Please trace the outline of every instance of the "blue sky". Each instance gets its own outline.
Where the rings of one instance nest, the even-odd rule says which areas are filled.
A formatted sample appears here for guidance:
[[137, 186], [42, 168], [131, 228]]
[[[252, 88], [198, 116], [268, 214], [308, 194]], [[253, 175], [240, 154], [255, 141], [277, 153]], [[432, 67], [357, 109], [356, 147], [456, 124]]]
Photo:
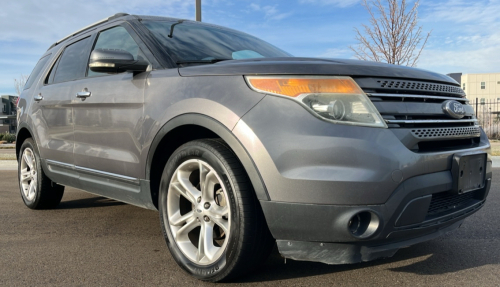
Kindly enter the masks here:
[[[368, 23], [368, 15], [358, 0], [318, 0], [256, 1], [202, 0], [203, 21], [224, 26], [243, 31], [263, 39], [296, 56], [353, 58], [353, 52], [349, 50], [349, 46], [355, 44], [354, 28]], [[67, 0], [41, 0], [35, 1], [19, 0], [13, 1], [1, 0], [0, 19], [0, 94], [14, 94], [14, 78], [19, 78], [19, 74], [29, 74], [44, 51], [55, 41], [80, 28], [118, 12], [124, 12], [132, 14], [169, 16], [194, 20], [194, 0], [104, 0], [100, 1], [92, 0], [79, 1]], [[443, 73], [457, 72], [470, 73], [500, 72], [500, 0], [483, 1], [441, 0], [421, 0], [419, 10], [419, 19], [424, 32], [433, 31], [417, 67]]]

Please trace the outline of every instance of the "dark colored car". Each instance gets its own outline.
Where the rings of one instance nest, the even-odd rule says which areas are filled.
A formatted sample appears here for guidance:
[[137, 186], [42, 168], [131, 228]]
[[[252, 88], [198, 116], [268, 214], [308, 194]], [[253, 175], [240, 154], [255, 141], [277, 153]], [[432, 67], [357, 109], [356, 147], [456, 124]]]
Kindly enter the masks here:
[[63, 197], [64, 186], [70, 186], [138, 206], [159, 211], [164, 236], [173, 257], [191, 275], [206, 281], [218, 281], [235, 277], [247, 272], [265, 260], [275, 242], [282, 257], [335, 264], [353, 263], [391, 256], [400, 248], [433, 238], [459, 227], [465, 219], [484, 205], [492, 179], [489, 141], [476, 120], [473, 110], [459, 85], [447, 76], [413, 68], [353, 60], [298, 58], [250, 35], [213, 25], [170, 18], [118, 14], [74, 33], [52, 45], [39, 61], [27, 82], [18, 105], [18, 129], [16, 150], [19, 161], [19, 179], [22, 198], [29, 208], [55, 208]]

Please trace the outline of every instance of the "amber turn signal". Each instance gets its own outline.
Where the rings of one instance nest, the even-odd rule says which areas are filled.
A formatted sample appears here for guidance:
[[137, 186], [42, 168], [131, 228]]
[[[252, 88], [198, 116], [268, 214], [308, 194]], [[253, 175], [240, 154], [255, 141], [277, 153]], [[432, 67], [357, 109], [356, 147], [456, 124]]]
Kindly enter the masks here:
[[263, 92], [287, 96], [292, 97], [296, 97], [302, 94], [321, 93], [330, 93], [335, 94], [339, 93], [344, 94], [361, 94], [363, 93], [354, 81], [350, 78], [298, 78], [291, 77], [283, 78], [275, 77], [277, 78], [269, 77], [247, 77], [250, 85], [256, 90]]

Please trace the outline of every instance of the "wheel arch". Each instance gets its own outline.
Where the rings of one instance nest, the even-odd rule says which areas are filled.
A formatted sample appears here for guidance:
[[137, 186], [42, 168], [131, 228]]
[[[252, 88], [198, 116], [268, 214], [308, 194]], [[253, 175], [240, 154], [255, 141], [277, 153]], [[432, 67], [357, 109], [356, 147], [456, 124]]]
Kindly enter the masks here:
[[28, 138], [32, 138], [35, 143], [36, 143], [36, 141], [30, 128], [26, 123], [21, 123], [18, 127], [17, 133], [16, 136], [16, 143], [15, 147], [16, 151], [16, 160], [17, 158], [18, 160], [19, 156], [20, 149], [24, 141]]
[[242, 164], [250, 179], [258, 199], [268, 201], [269, 197], [267, 191], [260, 175], [253, 161], [244, 147], [228, 128], [213, 118], [199, 114], [184, 114], [176, 117], [167, 122], [157, 133], [151, 144], [146, 161], [146, 177], [150, 182], [150, 186], [151, 198], [155, 206], [158, 207], [158, 192], [162, 171], [171, 154], [181, 145], [192, 140], [204, 138], [221, 138], [235, 154]]

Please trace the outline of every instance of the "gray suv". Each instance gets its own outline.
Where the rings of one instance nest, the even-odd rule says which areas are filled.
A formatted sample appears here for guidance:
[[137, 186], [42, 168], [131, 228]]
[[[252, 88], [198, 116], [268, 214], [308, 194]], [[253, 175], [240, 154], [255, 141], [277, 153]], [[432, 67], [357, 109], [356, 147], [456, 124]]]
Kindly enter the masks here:
[[16, 150], [18, 158], [20, 191], [25, 204], [32, 209], [55, 208], [61, 200], [66, 185], [148, 209], [158, 210], [166, 243], [174, 259], [191, 275], [205, 281], [228, 280], [251, 270], [264, 261], [275, 243], [282, 257], [333, 264], [354, 263], [392, 256], [399, 248], [434, 238], [460, 226], [464, 220], [484, 205], [492, 179], [489, 142], [460, 86], [448, 76], [413, 68], [362, 61], [295, 57], [255, 37], [219, 26], [171, 18], [131, 15], [120, 13], [75, 32], [52, 45], [39, 61], [26, 84], [18, 105], [18, 129]]

